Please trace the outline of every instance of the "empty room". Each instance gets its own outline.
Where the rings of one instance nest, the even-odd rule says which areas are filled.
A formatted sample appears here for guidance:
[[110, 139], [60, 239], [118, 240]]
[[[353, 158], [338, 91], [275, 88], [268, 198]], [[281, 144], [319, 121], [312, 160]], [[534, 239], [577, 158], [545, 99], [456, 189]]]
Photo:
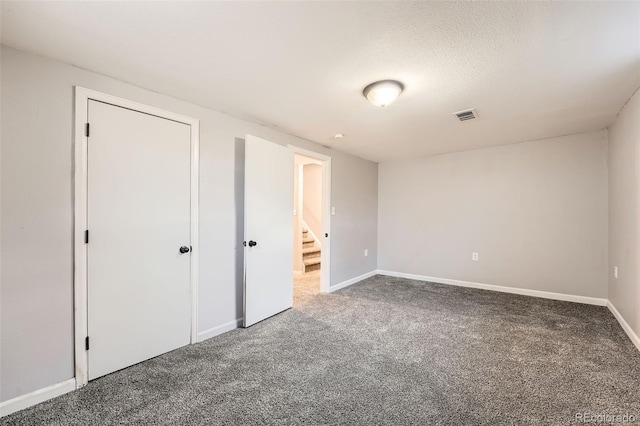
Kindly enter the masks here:
[[521, 1], [515, 2], [296, 1], [0, 1], [0, 425], [421, 425], [640, 424], [640, 1]]

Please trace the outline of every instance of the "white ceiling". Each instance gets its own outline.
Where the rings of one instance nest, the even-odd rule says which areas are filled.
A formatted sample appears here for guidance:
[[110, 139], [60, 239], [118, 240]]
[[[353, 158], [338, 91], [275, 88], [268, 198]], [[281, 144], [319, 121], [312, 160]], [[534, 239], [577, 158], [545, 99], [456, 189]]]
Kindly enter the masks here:
[[[606, 128], [640, 84], [640, 2], [162, 2], [2, 2], [2, 44], [70, 63], [129, 83], [259, 123], [375, 161], [385, 161], [482, 147]], [[371, 106], [361, 94], [365, 85], [380, 79], [397, 79], [405, 84], [405, 91], [396, 102], [383, 110]], [[451, 113], [475, 106], [480, 119], [460, 123]], [[344, 139], [333, 140], [334, 133], [345, 133]]]

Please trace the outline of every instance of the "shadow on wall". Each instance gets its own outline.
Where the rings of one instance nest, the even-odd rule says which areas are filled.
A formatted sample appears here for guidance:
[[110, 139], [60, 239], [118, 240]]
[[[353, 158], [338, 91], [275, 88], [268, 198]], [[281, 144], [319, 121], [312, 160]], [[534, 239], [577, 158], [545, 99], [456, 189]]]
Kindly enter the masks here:
[[242, 314], [244, 309], [243, 305], [244, 269], [244, 248], [243, 244], [244, 238], [244, 193], [245, 159], [245, 140], [241, 138], [235, 138], [234, 160], [235, 164], [234, 189], [236, 228], [236, 242], [235, 246], [236, 252], [235, 266], [236, 288], [236, 308], [238, 313]]

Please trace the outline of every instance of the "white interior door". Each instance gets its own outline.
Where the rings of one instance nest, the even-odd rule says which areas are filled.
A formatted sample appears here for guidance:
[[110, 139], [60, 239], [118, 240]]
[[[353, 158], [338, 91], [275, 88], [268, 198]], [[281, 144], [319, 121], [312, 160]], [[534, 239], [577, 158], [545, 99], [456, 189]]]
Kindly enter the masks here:
[[89, 339], [88, 364], [88, 378], [93, 379], [188, 344], [190, 340], [191, 314], [190, 275], [190, 252], [180, 253], [190, 248], [190, 126], [170, 120], [96, 101], [90, 100], [88, 106], [90, 133], [88, 140], [87, 218], [89, 241], [87, 246], [88, 332]]
[[246, 245], [245, 250], [244, 327], [247, 327], [292, 307], [293, 301], [293, 229], [292, 225], [293, 185], [293, 153], [287, 148], [247, 134], [245, 142], [245, 220], [244, 237]]

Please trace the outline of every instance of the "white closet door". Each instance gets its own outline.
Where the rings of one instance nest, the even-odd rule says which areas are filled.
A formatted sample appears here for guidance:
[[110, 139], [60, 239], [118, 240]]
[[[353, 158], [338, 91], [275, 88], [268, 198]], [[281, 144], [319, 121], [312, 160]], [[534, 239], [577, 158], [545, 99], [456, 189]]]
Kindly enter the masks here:
[[90, 133], [88, 140], [88, 203], [87, 220], [89, 233], [88, 252], [88, 331], [90, 348], [88, 352], [88, 378], [93, 379], [188, 344], [190, 340], [191, 315], [190, 276], [190, 209], [190, 126], [170, 120], [96, 101], [90, 100], [88, 106]]

